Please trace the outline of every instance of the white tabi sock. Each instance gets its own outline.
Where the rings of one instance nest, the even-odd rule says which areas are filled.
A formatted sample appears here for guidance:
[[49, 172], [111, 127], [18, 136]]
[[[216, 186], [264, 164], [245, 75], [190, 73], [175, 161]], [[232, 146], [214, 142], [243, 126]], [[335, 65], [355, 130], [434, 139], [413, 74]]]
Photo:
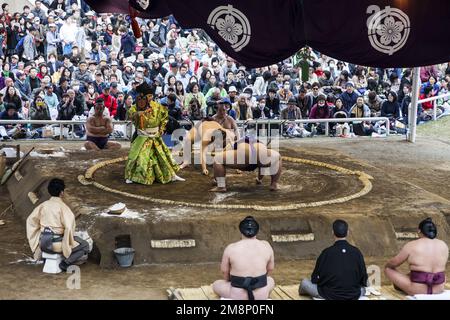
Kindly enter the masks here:
[[224, 188], [226, 187], [225, 178], [226, 177], [216, 177], [217, 187], [220, 188]]
[[176, 175], [175, 174], [172, 178], [172, 182], [179, 181], [184, 182], [182, 181], [186, 181], [186, 180]]

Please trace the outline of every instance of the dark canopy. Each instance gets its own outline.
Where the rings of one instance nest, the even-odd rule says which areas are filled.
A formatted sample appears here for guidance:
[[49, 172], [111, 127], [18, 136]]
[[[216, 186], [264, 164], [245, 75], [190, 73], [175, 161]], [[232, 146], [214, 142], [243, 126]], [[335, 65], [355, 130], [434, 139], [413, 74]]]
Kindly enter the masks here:
[[[130, 0], [130, 4], [141, 12], [139, 16], [150, 18], [166, 16], [172, 13], [183, 28], [203, 28], [224, 52], [249, 67], [265, 66], [282, 60], [294, 54], [303, 46], [307, 45], [329, 56], [359, 65], [382, 67], [411, 67], [436, 64], [450, 61], [450, 0], [268, 0]], [[86, 0], [96, 12], [128, 13], [128, 2], [123, 0]]]

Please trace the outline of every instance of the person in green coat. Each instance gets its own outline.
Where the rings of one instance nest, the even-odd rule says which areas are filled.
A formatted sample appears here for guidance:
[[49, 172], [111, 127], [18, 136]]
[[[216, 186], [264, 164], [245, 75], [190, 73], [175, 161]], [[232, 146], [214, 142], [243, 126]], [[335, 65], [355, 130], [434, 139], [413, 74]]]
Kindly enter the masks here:
[[176, 174], [180, 168], [173, 158], [169, 149], [162, 140], [162, 136], [164, 132], [169, 119], [168, 110], [159, 103], [153, 100], [155, 89], [145, 82], [136, 88], [138, 94], [135, 105], [131, 106], [128, 112], [129, 119], [132, 119], [137, 131], [137, 136], [132, 143], [129, 154], [125, 170], [125, 178], [127, 183], [137, 183], [145, 185], [152, 185], [155, 181], [164, 184], [175, 181], [185, 181]]

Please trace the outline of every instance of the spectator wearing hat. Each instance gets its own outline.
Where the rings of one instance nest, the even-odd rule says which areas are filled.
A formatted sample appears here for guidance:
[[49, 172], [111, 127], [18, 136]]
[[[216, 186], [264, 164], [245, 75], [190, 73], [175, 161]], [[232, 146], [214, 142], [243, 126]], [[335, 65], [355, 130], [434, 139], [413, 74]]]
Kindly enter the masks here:
[[372, 117], [376, 117], [380, 115], [381, 111], [381, 105], [383, 101], [376, 93], [375, 91], [370, 91], [365, 97], [365, 103], [369, 108], [371, 111], [371, 115]]
[[[385, 127], [381, 128], [379, 122], [373, 125], [371, 121], [356, 121], [352, 123], [353, 127], [353, 133], [358, 136], [371, 136], [373, 133], [380, 134], [385, 131]], [[362, 97], [358, 97], [356, 105], [352, 108], [350, 116], [352, 118], [361, 118], [370, 117], [370, 110], [364, 103]], [[394, 123], [392, 123], [392, 129], [394, 129]]]
[[138, 97], [137, 86], [139, 86], [141, 83], [139, 81], [135, 80], [131, 81], [130, 82], [130, 88], [127, 93], [133, 98], [133, 101], [136, 101], [137, 95]]
[[103, 98], [105, 107], [109, 110], [111, 117], [115, 117], [116, 116], [117, 108], [117, 102], [116, 98], [112, 95], [110, 94], [111, 86], [110, 84], [106, 82], [102, 84], [101, 88], [102, 92], [99, 96], [99, 98]]
[[283, 109], [281, 113], [281, 119], [284, 120], [297, 120], [302, 119], [300, 108], [297, 105], [297, 100], [293, 97], [289, 99], [288, 103], [287, 108]]
[[228, 96], [232, 104], [234, 104], [237, 100], [237, 94], [238, 92], [235, 86], [230, 86], [228, 90]]
[[[1, 112], [0, 115], [0, 120], [22, 120], [19, 115], [14, 104], [5, 102], [5, 111]], [[7, 140], [11, 139], [11, 137], [17, 134], [17, 132], [21, 130], [22, 128], [21, 124], [14, 125], [10, 124], [6, 125], [1, 125], [0, 128], [0, 135], [3, 140]]]
[[161, 105], [165, 106], [168, 110], [169, 116], [175, 119], [176, 120], [181, 120], [182, 110], [179, 99], [177, 97], [174, 93], [170, 93], [165, 97], [161, 99], [160, 100]]
[[72, 100], [68, 92], [62, 94], [62, 98], [58, 106], [58, 113], [57, 120], [72, 120], [73, 118], [76, 114], [76, 110]]
[[357, 98], [360, 96], [355, 90], [354, 85], [352, 82], [348, 82], [345, 86], [346, 90], [340, 96], [344, 104], [344, 107], [349, 114], [350, 110], [356, 103]]
[[133, 80], [135, 75], [134, 70], [133, 64], [129, 62], [125, 64], [124, 69], [122, 72], [122, 78], [125, 83], [128, 84]]
[[46, 18], [42, 21], [37, 15], [33, 20], [33, 27], [36, 31], [35, 36], [35, 41], [36, 49], [39, 55], [45, 56], [45, 38], [47, 30], [47, 27], [45, 26]]
[[[297, 104], [297, 100], [294, 98], [289, 99], [287, 108], [283, 109], [280, 116], [282, 120], [298, 120], [302, 119], [301, 111]], [[302, 123], [298, 124], [294, 122], [290, 122], [284, 129], [287, 135], [291, 137], [301, 137], [299, 138], [308, 137], [314, 136], [308, 131], [304, 127]]]
[[134, 78], [140, 82], [142, 83], [144, 81], [151, 85], [152, 81], [153, 80], [151, 80], [145, 76], [145, 69], [142, 67], [137, 67], [136, 69], [135, 76]]
[[247, 95], [243, 94], [241, 94], [238, 99], [236, 103], [233, 106], [234, 111], [235, 109], [236, 115], [236, 120], [241, 121], [249, 120], [253, 119], [253, 113], [250, 102], [249, 101]]
[[45, 91], [44, 100], [50, 111], [57, 110], [57, 108], [59, 104], [59, 100], [57, 96], [54, 92], [54, 89], [52, 84], [48, 84], [47, 86], [46, 84], [44, 91]]
[[225, 97], [221, 99], [219, 104], [223, 106], [224, 106], [226, 114], [230, 117], [236, 120], [237, 116], [236, 109], [235, 111], [230, 100], [228, 97]]
[[18, 68], [19, 63], [19, 59], [18, 55], [15, 54], [11, 56], [10, 64], [11, 70], [11, 71], [15, 72]]
[[110, 66], [111, 64], [111, 75], [115, 75], [117, 77], [117, 81], [121, 86], [125, 86], [123, 79], [122, 71], [119, 69], [119, 65], [118, 61], [114, 60], [112, 60]]
[[111, 75], [110, 78], [110, 94], [117, 99], [119, 92], [121, 92], [121, 88], [120, 88], [115, 75]]
[[[310, 112], [309, 119], [328, 119], [332, 118], [331, 109], [326, 100], [326, 96], [322, 94], [320, 94], [317, 100], [317, 104], [312, 107]], [[326, 133], [325, 132], [325, 127], [330, 124], [325, 123], [316, 123], [315, 125], [317, 129], [317, 133], [322, 134]], [[307, 127], [312, 131], [313, 131], [313, 125], [311, 124]]]

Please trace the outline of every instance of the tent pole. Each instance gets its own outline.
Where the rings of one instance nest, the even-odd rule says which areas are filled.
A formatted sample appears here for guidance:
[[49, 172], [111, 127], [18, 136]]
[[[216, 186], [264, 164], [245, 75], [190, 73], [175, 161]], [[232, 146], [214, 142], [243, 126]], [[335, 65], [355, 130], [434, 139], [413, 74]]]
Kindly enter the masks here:
[[409, 110], [409, 120], [408, 120], [410, 131], [409, 129], [409, 134], [408, 141], [415, 144], [416, 138], [417, 118], [418, 102], [420, 87], [420, 67], [415, 67], [413, 71], [413, 75], [412, 92], [411, 106]]

